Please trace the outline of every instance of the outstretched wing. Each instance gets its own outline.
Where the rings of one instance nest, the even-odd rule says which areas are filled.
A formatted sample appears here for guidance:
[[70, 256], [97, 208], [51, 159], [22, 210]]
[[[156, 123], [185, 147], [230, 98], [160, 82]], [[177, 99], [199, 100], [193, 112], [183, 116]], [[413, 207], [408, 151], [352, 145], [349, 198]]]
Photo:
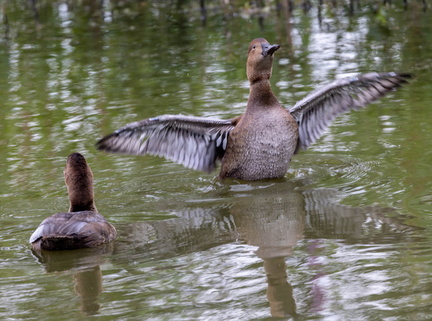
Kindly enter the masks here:
[[143, 155], [148, 154], [156, 156], [164, 157], [192, 169], [210, 172], [216, 167], [216, 160], [222, 157], [226, 148], [228, 135], [235, 125], [238, 119], [228, 120], [223, 120], [200, 117], [177, 115], [163, 115], [153, 118], [151, 118], [129, 124], [122, 128], [104, 137], [95, 144], [97, 148], [108, 152], [135, 155]]
[[290, 113], [295, 117], [299, 125], [299, 147], [305, 149], [318, 139], [324, 131], [337, 116], [353, 109], [357, 110], [361, 108], [407, 82], [411, 75], [402, 73], [388, 72], [390, 73], [370, 73], [354, 77], [344, 78], [336, 81], [313, 92], [297, 103], [290, 109]]

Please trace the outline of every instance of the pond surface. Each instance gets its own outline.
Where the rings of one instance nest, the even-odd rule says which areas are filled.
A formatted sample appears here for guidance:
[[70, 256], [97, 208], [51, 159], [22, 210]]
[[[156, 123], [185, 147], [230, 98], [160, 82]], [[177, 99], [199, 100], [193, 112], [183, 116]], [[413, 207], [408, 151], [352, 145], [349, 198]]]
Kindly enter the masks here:
[[[0, 254], [0, 320], [77, 320], [89, 318], [105, 320], [264, 320], [275, 318], [301, 320], [430, 320], [432, 312], [432, 36], [431, 11], [424, 12], [414, 4], [405, 11], [399, 6], [382, 8], [385, 13], [375, 14], [369, 7], [350, 15], [343, 9], [325, 5], [320, 15], [316, 6], [307, 14], [296, 8], [288, 25], [282, 11], [268, 10], [262, 20], [250, 15], [251, 10], [210, 7], [204, 25], [195, 2], [176, 6], [143, 2], [65, 2], [61, 1], [13, 2], [2, 1], [0, 52]], [[101, 153], [93, 145], [100, 137], [132, 121], [163, 114], [181, 114], [230, 118], [243, 113], [248, 95], [245, 67], [247, 44], [258, 36], [282, 46], [276, 54], [272, 80], [274, 93], [288, 108], [313, 89], [336, 78], [369, 71], [404, 71], [417, 75], [409, 85], [363, 110], [340, 116], [320, 140], [294, 158], [289, 172], [283, 180], [255, 182], [217, 181], [217, 173], [199, 173], [159, 158], [123, 156]], [[84, 154], [95, 175], [96, 204], [100, 212], [117, 227], [120, 236], [113, 245], [98, 249], [51, 253], [39, 258], [31, 252], [27, 238], [46, 216], [68, 209], [68, 198], [62, 175], [66, 158], [72, 151]]]

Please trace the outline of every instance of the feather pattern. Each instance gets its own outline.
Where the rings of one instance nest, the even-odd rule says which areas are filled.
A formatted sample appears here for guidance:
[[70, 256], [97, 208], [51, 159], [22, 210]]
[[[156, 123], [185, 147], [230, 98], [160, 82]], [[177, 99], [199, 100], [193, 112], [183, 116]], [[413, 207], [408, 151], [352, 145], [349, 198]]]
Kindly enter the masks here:
[[378, 99], [398, 87], [407, 82], [411, 75], [391, 72], [386, 73], [370, 73], [348, 78], [337, 80], [313, 92], [297, 103], [290, 109], [290, 113], [295, 117], [299, 126], [299, 141], [297, 149], [300, 147], [305, 149], [317, 140], [336, 117], [341, 114], [349, 111], [353, 109], [357, 110]]
[[164, 115], [131, 123], [98, 141], [96, 145], [98, 149], [110, 152], [137, 155], [143, 155], [148, 154], [156, 156], [164, 157], [192, 169], [210, 172], [215, 168], [217, 159], [221, 159], [226, 149], [228, 136], [230, 132], [234, 127], [234, 120], [223, 120], [201, 117], [178, 115]]
[[76, 212], [58, 213], [51, 216], [42, 221], [38, 228], [32, 234], [29, 241], [32, 243], [43, 237], [64, 237], [81, 235], [84, 234], [94, 238], [96, 234], [94, 231], [95, 225], [108, 224], [105, 218], [101, 214], [90, 211], [82, 211], [80, 212]]

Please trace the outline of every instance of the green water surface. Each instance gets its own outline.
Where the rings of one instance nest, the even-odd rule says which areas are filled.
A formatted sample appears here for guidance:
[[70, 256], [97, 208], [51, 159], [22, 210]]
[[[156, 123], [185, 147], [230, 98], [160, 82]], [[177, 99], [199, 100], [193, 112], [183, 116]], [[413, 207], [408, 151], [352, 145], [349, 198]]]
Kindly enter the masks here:
[[[385, 7], [364, 6], [350, 15], [345, 6], [325, 2], [320, 15], [316, 3], [308, 14], [296, 7], [290, 19], [270, 1], [260, 20], [241, 0], [222, 8], [219, 1], [208, 1], [207, 20], [203, 23], [197, 1], [0, 1], [0, 320], [267, 320], [279, 317], [284, 320], [430, 320], [432, 316], [432, 21], [431, 10], [425, 12], [414, 1], [406, 11], [398, 4]], [[181, 114], [230, 118], [243, 113], [248, 95], [245, 65], [248, 42], [259, 36], [282, 46], [275, 56], [272, 81], [273, 89], [280, 101], [288, 108], [313, 89], [336, 78], [371, 71], [401, 71], [416, 74], [410, 84], [365, 109], [340, 116], [318, 142], [295, 157], [285, 179], [259, 182], [217, 181], [217, 173], [199, 173], [159, 158], [112, 155], [97, 151], [93, 145], [99, 138], [132, 121], [163, 114]], [[67, 154], [79, 152], [85, 156], [95, 175], [96, 204], [100, 212], [118, 228], [119, 236], [115, 244], [98, 250], [61, 252], [37, 258], [31, 251], [27, 239], [45, 217], [68, 209], [68, 198], [62, 175]]]

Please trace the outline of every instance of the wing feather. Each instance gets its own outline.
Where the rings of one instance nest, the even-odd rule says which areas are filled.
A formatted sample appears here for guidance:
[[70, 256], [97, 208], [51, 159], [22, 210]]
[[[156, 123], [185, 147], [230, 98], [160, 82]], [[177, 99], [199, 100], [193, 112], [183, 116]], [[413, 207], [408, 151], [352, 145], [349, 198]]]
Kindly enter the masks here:
[[177, 115], [163, 115], [153, 118], [151, 118], [129, 124], [118, 130], [104, 137], [96, 143], [97, 148], [108, 152], [135, 155], [150, 155], [163, 157], [183, 165], [189, 168], [210, 172], [216, 167], [216, 160], [222, 157], [226, 149], [227, 140], [229, 133], [234, 127], [235, 122], [232, 120], [222, 120], [209, 118]]
[[32, 243], [45, 236], [66, 236], [79, 235], [82, 231], [84, 227], [91, 223], [103, 224], [107, 222], [105, 218], [101, 215], [97, 213], [88, 211], [83, 211], [81, 212], [68, 212], [58, 213], [51, 216], [42, 221], [41, 223], [31, 236], [29, 241]]
[[411, 78], [411, 74], [388, 72], [390, 73], [370, 73], [353, 77], [340, 79], [311, 93], [290, 109], [291, 114], [295, 117], [299, 125], [299, 147], [305, 149], [317, 140], [336, 117], [341, 114], [349, 111], [353, 109], [357, 110], [378, 99], [407, 82], [407, 79]]

